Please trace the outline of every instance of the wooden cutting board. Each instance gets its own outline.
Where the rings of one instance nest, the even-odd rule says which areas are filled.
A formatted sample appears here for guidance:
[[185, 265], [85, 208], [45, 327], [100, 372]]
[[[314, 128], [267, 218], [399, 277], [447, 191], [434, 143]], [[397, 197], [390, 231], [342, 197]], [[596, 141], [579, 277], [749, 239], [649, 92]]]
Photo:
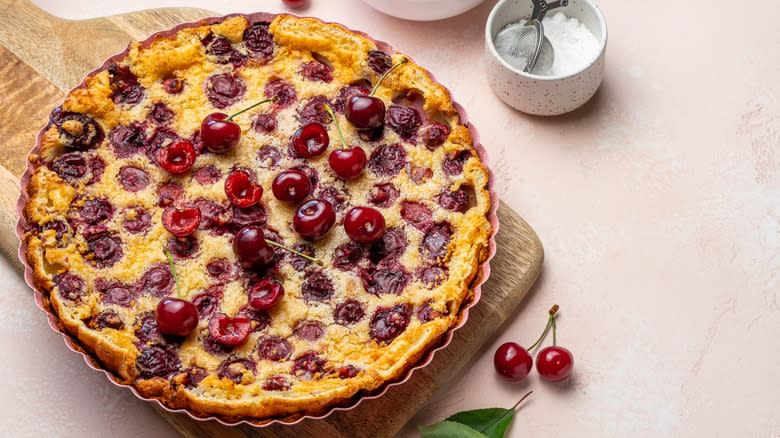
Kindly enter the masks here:
[[[45, 125], [50, 110], [60, 103], [65, 93], [80, 82], [84, 74], [98, 66], [108, 57], [123, 50], [130, 41], [145, 39], [149, 34], [214, 14], [209, 11], [185, 8], [159, 9], [96, 19], [77, 21], [64, 20], [47, 14], [26, 0], [0, 0], [0, 57], [0, 216], [0, 249], [22, 269], [16, 257], [18, 242], [14, 236], [19, 179], [25, 168], [25, 156], [33, 146], [37, 132]], [[185, 415], [168, 413], [155, 404], [155, 408], [183, 435], [190, 438], [248, 438], [293, 436], [345, 438], [393, 436], [434, 394], [441, 386], [455, 377], [496, 330], [511, 316], [540, 273], [543, 257], [542, 245], [534, 232], [514, 211], [502, 203], [498, 210], [501, 227], [496, 239], [499, 252], [491, 263], [492, 275], [483, 288], [482, 300], [471, 310], [467, 324], [457, 331], [450, 345], [437, 353], [429, 366], [414, 373], [412, 379], [402, 385], [391, 388], [381, 399], [365, 401], [351, 411], [334, 413], [324, 420], [306, 420], [294, 426], [276, 425], [260, 429], [247, 426], [227, 427], [212, 421], [198, 423]]]

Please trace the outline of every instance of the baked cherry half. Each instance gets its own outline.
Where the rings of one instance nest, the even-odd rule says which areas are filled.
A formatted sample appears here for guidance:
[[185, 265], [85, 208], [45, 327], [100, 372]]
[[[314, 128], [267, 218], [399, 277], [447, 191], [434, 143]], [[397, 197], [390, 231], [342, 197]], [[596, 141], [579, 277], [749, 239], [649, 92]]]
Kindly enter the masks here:
[[159, 331], [166, 335], [184, 337], [190, 334], [194, 330], [198, 323], [198, 314], [197, 309], [193, 303], [177, 298], [168, 297], [161, 300], [158, 305], [156, 311], [156, 319]]
[[252, 182], [252, 177], [247, 171], [241, 170], [233, 170], [226, 179], [224, 189], [227, 197], [234, 206], [240, 208], [245, 208], [250, 207], [258, 203], [263, 193], [263, 187]]
[[162, 215], [162, 222], [164, 227], [172, 234], [177, 237], [183, 237], [191, 235], [197, 228], [201, 219], [201, 214], [199, 209], [195, 206], [180, 208], [169, 206], [164, 209]]
[[293, 228], [301, 237], [307, 240], [317, 240], [322, 238], [331, 230], [335, 223], [336, 219], [335, 209], [331, 203], [323, 199], [312, 199], [301, 205], [296, 211], [293, 220]]
[[272, 184], [272, 192], [277, 199], [283, 202], [294, 204], [298, 203], [308, 196], [312, 190], [312, 185], [310, 180], [306, 174], [299, 170], [291, 169], [280, 172], [275, 178]]
[[354, 207], [347, 212], [343, 223], [346, 234], [354, 241], [362, 243], [370, 243], [378, 240], [384, 235], [386, 227], [385, 219], [379, 211], [370, 207]]
[[345, 107], [345, 115], [348, 121], [354, 125], [358, 129], [365, 130], [377, 128], [383, 124], [385, 119], [386, 109], [384, 102], [380, 99], [374, 96], [379, 86], [386, 77], [394, 70], [401, 65], [405, 64], [408, 61], [405, 59], [393, 66], [386, 72], [382, 76], [377, 82], [369, 94], [359, 94], [351, 96], [347, 101]]
[[170, 146], [166, 148], [157, 149], [155, 156], [156, 161], [163, 169], [172, 174], [181, 174], [186, 172], [191, 169], [194, 164], [196, 157], [196, 152], [192, 143], [188, 140], [178, 140]]
[[209, 333], [218, 343], [228, 346], [235, 346], [244, 342], [250, 333], [251, 327], [251, 321], [246, 317], [240, 316], [230, 317], [223, 313], [219, 312], [213, 315], [209, 322], [208, 327]]
[[284, 295], [284, 289], [281, 283], [272, 279], [263, 279], [252, 286], [249, 292], [249, 305], [254, 308], [260, 310], [264, 310], [269, 309], [278, 303]]
[[329, 136], [327, 130], [322, 124], [315, 122], [311, 122], [298, 129], [293, 135], [292, 139], [293, 147], [298, 155], [305, 158], [310, 158], [321, 155], [327, 148], [329, 144]]
[[247, 268], [255, 268], [259, 269], [267, 266], [272, 263], [274, 254], [274, 249], [268, 245], [265, 239], [263, 229], [258, 226], [250, 225], [241, 229], [235, 236], [233, 240], [233, 249], [241, 264]]
[[224, 153], [236, 146], [239, 142], [241, 134], [241, 128], [233, 119], [237, 116], [257, 106], [271, 101], [273, 99], [268, 99], [256, 103], [231, 115], [219, 112], [208, 114], [201, 123], [201, 139], [206, 149], [214, 153]]

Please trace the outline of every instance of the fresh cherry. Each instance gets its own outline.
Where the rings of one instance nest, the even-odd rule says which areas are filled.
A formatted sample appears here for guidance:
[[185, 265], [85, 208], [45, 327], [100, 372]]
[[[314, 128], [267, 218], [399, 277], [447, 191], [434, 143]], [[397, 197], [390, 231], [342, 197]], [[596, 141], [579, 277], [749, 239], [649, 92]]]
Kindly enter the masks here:
[[335, 224], [336, 218], [335, 209], [331, 203], [323, 199], [312, 199], [301, 205], [296, 211], [293, 220], [293, 228], [301, 237], [307, 240], [317, 240], [325, 236]]
[[213, 315], [209, 322], [208, 327], [209, 333], [218, 343], [228, 346], [235, 346], [240, 344], [245, 341], [249, 334], [251, 329], [251, 322], [247, 317], [241, 316], [230, 317], [223, 313], [219, 312]]
[[239, 143], [241, 132], [241, 128], [237, 123], [227, 120], [229, 116], [224, 113], [217, 112], [207, 115], [201, 123], [201, 138], [205, 147], [210, 151], [216, 153], [222, 153], [228, 151]]
[[233, 240], [233, 248], [236, 255], [243, 266], [247, 268], [262, 268], [269, 265], [273, 261], [274, 249], [265, 240], [263, 229], [258, 226], [250, 225], [241, 229], [235, 236]]
[[306, 174], [299, 170], [291, 169], [280, 172], [275, 178], [272, 184], [272, 191], [275, 197], [280, 201], [293, 204], [297, 204], [309, 195], [312, 190], [312, 185], [310, 180]]
[[[156, 309], [156, 319], [159, 331], [163, 334], [184, 337], [188, 335], [194, 330], [198, 323], [198, 311], [196, 307], [193, 303], [174, 297], [167, 297], [160, 301]], [[179, 288], [178, 277], [176, 273], [176, 269], [172, 255], [166, 251], [165, 254], [169, 264], [171, 274], [174, 280], [176, 291], [178, 294]]]
[[494, 366], [497, 373], [506, 379], [512, 381], [518, 381], [524, 379], [529, 373], [533, 366], [533, 362], [532, 358], [526, 349], [514, 342], [506, 342], [497, 349], [494, 356]]
[[367, 163], [367, 158], [364, 150], [360, 146], [348, 147], [335, 114], [331, 107], [325, 103], [324, 107], [335, 123], [340, 140], [343, 148], [334, 150], [330, 153], [328, 161], [331, 168], [337, 176], [345, 180], [351, 180], [356, 178], [361, 174]]
[[194, 330], [198, 323], [198, 314], [196, 306], [188, 301], [177, 298], [167, 297], [160, 301], [156, 310], [156, 319], [159, 331], [164, 334], [182, 337], [186, 337]]
[[386, 109], [384, 102], [380, 99], [374, 96], [368, 95], [354, 95], [349, 98], [345, 107], [345, 116], [357, 129], [371, 129], [376, 128], [381, 125], [384, 121]]
[[282, 0], [284, 4], [291, 8], [295, 9], [304, 7], [304, 6], [308, 5], [309, 1], [310, 0]]
[[315, 122], [311, 122], [298, 129], [292, 136], [293, 147], [298, 155], [305, 158], [311, 158], [322, 154], [327, 148], [329, 144], [329, 136], [327, 130], [322, 124]]
[[256, 103], [231, 115], [218, 112], [207, 115], [201, 123], [201, 139], [206, 149], [214, 153], [224, 153], [236, 146], [239, 142], [241, 134], [241, 129], [239, 125], [232, 121], [235, 117], [261, 104], [271, 101], [273, 99], [269, 99]]
[[195, 206], [180, 208], [169, 206], [164, 209], [162, 215], [162, 222], [164, 227], [172, 234], [177, 237], [185, 237], [194, 233], [200, 223], [201, 217], [200, 210]]
[[196, 157], [196, 152], [192, 143], [188, 140], [178, 140], [170, 146], [166, 148], [162, 148], [158, 149], [155, 155], [156, 161], [163, 169], [172, 174], [181, 174], [186, 172], [191, 169], [194, 164]]
[[354, 207], [348, 211], [344, 219], [343, 225], [347, 235], [354, 241], [362, 243], [369, 243], [374, 242], [381, 238], [385, 233], [386, 225], [384, 217], [379, 211], [370, 207]]
[[380, 99], [374, 96], [375, 93], [382, 81], [395, 69], [399, 66], [406, 63], [406, 58], [404, 60], [393, 66], [386, 72], [382, 76], [368, 95], [364, 94], [360, 94], [352, 95], [347, 101], [345, 107], [345, 117], [358, 129], [365, 130], [377, 128], [383, 124], [385, 119], [386, 108], [384, 102]]
[[546, 347], [538, 352], [536, 364], [537, 371], [541, 377], [549, 381], [557, 382], [564, 380], [569, 377], [573, 367], [573, 355], [567, 348], [555, 345]]
[[360, 146], [356, 146], [346, 149], [338, 149], [331, 152], [328, 161], [330, 166], [336, 175], [341, 178], [347, 180], [351, 180], [357, 178], [361, 174], [367, 163], [367, 158], [364, 150]]
[[264, 279], [254, 285], [253, 285], [249, 293], [249, 305], [254, 308], [260, 310], [264, 310], [269, 309], [278, 303], [284, 295], [284, 289], [281, 283], [272, 279]]
[[542, 378], [551, 381], [560, 381], [568, 378], [573, 366], [573, 357], [570, 351], [562, 347], [556, 346], [557, 339], [556, 334], [556, 314], [560, 307], [555, 304], [548, 312], [548, 320], [540, 337], [527, 349], [513, 342], [504, 343], [496, 351], [494, 357], [494, 366], [498, 374], [509, 380], [521, 380], [527, 376], [533, 364], [533, 360], [528, 352], [539, 346], [551, 328], [553, 333], [553, 345], [542, 349], [537, 356], [536, 368]]
[[234, 206], [240, 208], [248, 208], [258, 203], [263, 193], [263, 187], [252, 182], [251, 176], [247, 171], [241, 170], [233, 170], [226, 179], [224, 189], [227, 197]]

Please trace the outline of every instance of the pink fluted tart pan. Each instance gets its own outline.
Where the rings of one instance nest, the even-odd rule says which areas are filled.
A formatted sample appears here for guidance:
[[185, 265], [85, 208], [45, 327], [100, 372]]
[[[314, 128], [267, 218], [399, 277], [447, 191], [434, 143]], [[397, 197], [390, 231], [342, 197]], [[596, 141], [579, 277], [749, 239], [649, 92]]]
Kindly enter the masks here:
[[[51, 328], [62, 334], [68, 347], [82, 354], [89, 366], [104, 373], [116, 385], [127, 387], [139, 398], [155, 401], [168, 411], [184, 413], [197, 420], [214, 420], [226, 425], [245, 423], [255, 426], [263, 426], [276, 423], [294, 424], [306, 418], [322, 419], [334, 411], [354, 409], [362, 400], [380, 398], [391, 386], [400, 385], [409, 380], [414, 371], [428, 366], [436, 352], [448, 346], [455, 331], [465, 324], [469, 311], [480, 299], [482, 285], [490, 275], [490, 261], [495, 254], [495, 235], [498, 229], [496, 212], [498, 201], [493, 185], [493, 176], [487, 165], [487, 157], [473, 125], [469, 123], [464, 108], [450, 100], [448, 91], [434, 80], [433, 75], [419, 67], [407, 56], [396, 53], [390, 45], [372, 39], [363, 33], [349, 30], [343, 26], [316, 20], [260, 13], [208, 18], [192, 23], [186, 23], [153, 35], [146, 40], [106, 60], [102, 66], [88, 74], [86, 79], [66, 97], [65, 107], [72, 95], [107, 92], [115, 105], [127, 109], [115, 119], [113, 115], [105, 116], [113, 128], [90, 134], [91, 124], [69, 114], [80, 105], [88, 110], [102, 110], [94, 101], [72, 103], [69, 108], [53, 113], [52, 121], [38, 136], [36, 145], [31, 154], [30, 164], [21, 181], [22, 194], [18, 202], [19, 216], [17, 235], [20, 239], [19, 257], [25, 267], [25, 280], [35, 292], [35, 300], [39, 308], [46, 312]], [[78, 281], [70, 279], [65, 284], [60, 271], [46, 279], [46, 269], [57, 269], [57, 264], [68, 265], [67, 252], [54, 250], [44, 265], [41, 246], [47, 244], [56, 247], [61, 233], [78, 233], [98, 236], [102, 245], [112, 246], [103, 237], [118, 238], [131, 242], [165, 237], [164, 230], [153, 222], [160, 217], [143, 196], [154, 196], [157, 203], [157, 194], [146, 186], [134, 191], [146, 178], [149, 185], [167, 177], [143, 153], [121, 157], [126, 151], [116, 147], [117, 127], [132, 125], [121, 117], [143, 113], [133, 105], [146, 105], [149, 113], [143, 133], [153, 139], [171, 129], [162, 120], [169, 117], [165, 110], [177, 111], [178, 107], [172, 102], [169, 108], [158, 109], [151, 101], [161, 96], [162, 87], [146, 81], [144, 74], [157, 75], [160, 80], [183, 78], [163, 77], [169, 73], [154, 72], [155, 65], [143, 63], [143, 58], [134, 58], [129, 70], [139, 72], [140, 81], [128, 75], [117, 81], [111, 79], [122, 75], [122, 64], [142, 50], [154, 50], [159, 44], [184, 33], [191, 38], [199, 38], [210, 60], [208, 77], [193, 95], [200, 93], [214, 106], [209, 112], [225, 109], [236, 110], [243, 104], [231, 100], [231, 90], [243, 87], [242, 96], [244, 106], [268, 92], [268, 87], [254, 86], [254, 80], [264, 79], [263, 84], [285, 79], [300, 97], [286, 108], [276, 100], [274, 109], [261, 113], [276, 115], [275, 123], [304, 123], [308, 120], [328, 124], [333, 122], [322, 118], [316, 108], [307, 110], [308, 103], [316, 100], [316, 94], [324, 94], [339, 113], [338, 91], [329, 94], [328, 82], [343, 80], [340, 67], [355, 62], [342, 52], [330, 52], [326, 44], [314, 37], [298, 38], [300, 29], [313, 29], [327, 33], [328, 38], [349, 37], [372, 45], [371, 49], [390, 55], [391, 61], [407, 58], [413, 71], [405, 75], [400, 67], [397, 82], [388, 82], [385, 99], [396, 115], [398, 120], [388, 119], [380, 140], [354, 136], [353, 140], [371, 152], [367, 172], [376, 177], [378, 183], [390, 183], [399, 185], [400, 196], [394, 206], [378, 207], [388, 218], [389, 228], [397, 238], [381, 245], [362, 248], [368, 254], [345, 269], [322, 272], [289, 256], [281, 254], [278, 269], [269, 274], [281, 278], [287, 287], [288, 302], [280, 309], [271, 309], [266, 316], [254, 314], [252, 340], [230, 351], [210, 340], [205, 319], [213, 314], [202, 315], [200, 331], [182, 341], [156, 340], [149, 313], [150, 305], [175, 289], [162, 271], [165, 265], [160, 263], [160, 256], [153, 251], [151, 268], [134, 281], [128, 283], [129, 272], [107, 280], [100, 273], [115, 266], [124, 266], [121, 258], [117, 260], [95, 258], [95, 253], [104, 249], [93, 240], [85, 239], [83, 269], [95, 271], [100, 278], [81, 279], [84, 291], [75, 291]], [[211, 293], [229, 307], [235, 299], [237, 286], [250, 288], [255, 274], [242, 272], [223, 251], [229, 244], [229, 236], [237, 230], [228, 228], [236, 223], [237, 217], [246, 218], [234, 209], [231, 220], [224, 224], [224, 229], [203, 227], [197, 234], [202, 241], [193, 256], [176, 245], [183, 245], [169, 238], [164, 246], [182, 251], [173, 255], [185, 276], [185, 283], [204, 293], [188, 295], [190, 299]], [[325, 198], [333, 188], [343, 193], [371, 193], [367, 187], [342, 185], [327, 175], [325, 160], [305, 160], [288, 156], [281, 143], [270, 140], [269, 144], [248, 146], [253, 156], [263, 147], [274, 146], [283, 156], [263, 154], [263, 160], [254, 163], [251, 170], [263, 184], [286, 165], [305, 165], [315, 170], [321, 191], [314, 194]], [[305, 409], [279, 398], [259, 399], [285, 405], [284, 409], [271, 415], [247, 415], [247, 407], [236, 409], [228, 404], [210, 413], [201, 402], [183, 401], [184, 393], [199, 391], [201, 386], [208, 387], [209, 394], [229, 400], [233, 397], [252, 398], [253, 391], [312, 395], [311, 409]], [[124, 202], [122, 196], [137, 196], [149, 215], [150, 224], [140, 240], [124, 231], [111, 234], [111, 226], [120, 224], [117, 217], [130, 209], [127, 205], [113, 206], [114, 198], [105, 197], [112, 209], [111, 218], [105, 219], [99, 203], [94, 202], [102, 193], [91, 188], [109, 186], [105, 175], [117, 171], [117, 179], [112, 182], [116, 192], [127, 191], [130, 195], [116, 194], [116, 203]], [[331, 363], [331, 356], [324, 356], [323, 351], [332, 352], [334, 357], [339, 348], [316, 350], [330, 339], [327, 333], [334, 330], [343, 339], [361, 338], [360, 328], [366, 328], [377, 351], [374, 357], [378, 363], [389, 360], [381, 352], [392, 349], [398, 338], [408, 350], [395, 353], [402, 363], [396, 366], [388, 363], [377, 371], [373, 370], [367, 356], [354, 359], [357, 355], [349, 352], [339, 357], [338, 363]], [[256, 67], [260, 71], [272, 60], [263, 58], [268, 54], [267, 43], [263, 38], [252, 43], [255, 50], [249, 50], [239, 36], [246, 36], [246, 31], [235, 23], [273, 23], [266, 31], [274, 35], [272, 56], [278, 56], [281, 50], [293, 52], [291, 59], [306, 61], [299, 68], [277, 67], [273, 73], [242, 73], [241, 69]], [[235, 164], [229, 164], [224, 157], [204, 153], [197, 158], [205, 163], [201, 168], [214, 168], [209, 171], [202, 171], [204, 181], [209, 181], [209, 174], [221, 173], [213, 184], [219, 189], [208, 191], [202, 188], [210, 183], [174, 178], [170, 180], [186, 185], [191, 184], [197, 196], [212, 195], [221, 189], [221, 181]], [[470, 230], [466, 239], [473, 239], [484, 232], [484, 242], [472, 259], [473, 267], [466, 273], [450, 272], [448, 262], [461, 256], [468, 260], [468, 251], [451, 251], [452, 247], [466, 246], [458, 241], [460, 227]], [[198, 277], [193, 259], [229, 259], [229, 270], [241, 278], [222, 283]], [[278, 225], [283, 212], [289, 212], [272, 201], [267, 201], [262, 225], [272, 233], [267, 238], [305, 244], [291, 240], [292, 231]], [[111, 342], [121, 345], [127, 340], [121, 334], [132, 333], [135, 337], [132, 342], [139, 358], [148, 351], [150, 358], [159, 353], [163, 359], [139, 365], [139, 359], [113, 362]], [[452, 129], [452, 139], [468, 139], [467, 149], [457, 150], [458, 143], [443, 145], [427, 145], [431, 125], [439, 121]], [[446, 163], [441, 170], [417, 166], [416, 158], [405, 158], [409, 161], [399, 167], [391, 161], [406, 149], [417, 154], [417, 149], [430, 152], [430, 160], [420, 159], [420, 163], [431, 163], [434, 157]], [[56, 211], [61, 196], [70, 201], [65, 211], [69, 211], [63, 231], [44, 220], [48, 208]], [[88, 145], [94, 138], [97, 145], [107, 143], [112, 146], [102, 146], [102, 153], [118, 155], [128, 162], [120, 169], [111, 161], [104, 163], [102, 174], [92, 162], [101, 146]], [[47, 199], [51, 204], [40, 208], [44, 182], [51, 180], [58, 170], [73, 181], [55, 187]], [[71, 142], [71, 149], [66, 149], [77, 168], [67, 167], [57, 160], [63, 151], [52, 145], [52, 134], [56, 130], [64, 143]], [[443, 294], [437, 299], [437, 290], [460, 274], [463, 292], [460, 296]], [[308, 245], [318, 257], [336, 260], [334, 245], [319, 242]], [[425, 95], [429, 81], [434, 90], [441, 90], [440, 112], [429, 114], [429, 106], [435, 99]], [[108, 329], [118, 334], [108, 340], [83, 334], [95, 326], [101, 331]], [[419, 348], [404, 338], [404, 333], [412, 331], [427, 342]], [[67, 297], [62, 299], [62, 283], [72, 292], [72, 301], [93, 300], [68, 307]], [[410, 108], [418, 114], [417, 132], [409, 135]], [[173, 114], [177, 128], [191, 123], [186, 115]], [[446, 255], [436, 254], [444, 235], [450, 248]], [[421, 81], [421, 86], [401, 90], [398, 85], [403, 82]], [[253, 309], [233, 307], [220, 310], [249, 313]], [[403, 247], [400, 254], [388, 255], [395, 244]], [[84, 313], [88, 307], [99, 307], [101, 313], [91, 314]], [[264, 384], [260, 377], [265, 368], [273, 369], [275, 375], [264, 375]], [[254, 119], [251, 128], [261, 133], [263, 126]], [[73, 326], [77, 318], [85, 324], [84, 332]], [[347, 383], [353, 379], [369, 383], [352, 387]], [[345, 313], [342, 305], [352, 301], [358, 302]], [[193, 46], [181, 45], [170, 50], [189, 51]], [[407, 184], [410, 192], [419, 193], [414, 199], [405, 197]], [[58, 281], [59, 296], [51, 297], [51, 291]], [[235, 159], [241, 164], [244, 156], [238, 148]], [[78, 175], [82, 157], [86, 168], [83, 175]], [[343, 129], [349, 123], [339, 114], [338, 119]], [[224, 80], [230, 76], [242, 78], [243, 83], [237, 85], [234, 79]], [[333, 393], [330, 401], [315, 395]], [[200, 349], [211, 344], [212, 351], [191, 352]], [[86, 283], [91, 283], [96, 291], [86, 292]], [[46, 179], [41, 177], [41, 168], [49, 169]], [[195, 135], [186, 137], [197, 145], [199, 140]], [[271, 190], [265, 190], [264, 200], [271, 199]], [[354, 82], [343, 82], [359, 88], [365, 84]], [[240, 392], [235, 388], [252, 387], [252, 391]], [[181, 61], [174, 56], [166, 62], [173, 64]], [[330, 193], [336, 204], [343, 197]], [[128, 166], [140, 169], [146, 176], [136, 170], [124, 171]], [[294, 271], [307, 271], [299, 278], [295, 277]], [[331, 284], [330, 289], [324, 285], [323, 275]], [[146, 317], [138, 319], [143, 305]], [[333, 230], [334, 236], [324, 240], [337, 240], [337, 232]], [[244, 135], [248, 138], [254, 134], [245, 129]], [[479, 220], [474, 218], [475, 210], [480, 210]], [[373, 80], [387, 67], [380, 67]], [[260, 222], [259, 213], [255, 212], [254, 221]], [[177, 357], [173, 359], [169, 353], [175, 349]], [[452, 189], [453, 194], [444, 192], [442, 188]], [[331, 145], [339, 140], [332, 135]], [[269, 165], [274, 162], [280, 163], [278, 168]], [[122, 172], [133, 177], [123, 179]], [[93, 178], [97, 179], [96, 183], [86, 184]], [[159, 383], [160, 379], [168, 381], [168, 385]], [[430, 187], [426, 193], [420, 186]], [[220, 363], [209, 369], [215, 360]], [[62, 137], [63, 128], [69, 135]], [[158, 147], [170, 146], [162, 142]], [[357, 203], [365, 203], [363, 196]], [[481, 226], [471, 226], [472, 221]], [[178, 71], [185, 68], [178, 64]], [[448, 109], [452, 112], [448, 121]], [[144, 382], [138, 384], [139, 376]], [[340, 221], [344, 212], [339, 212]], [[445, 229], [451, 232], [446, 237]], [[30, 240], [31, 233], [37, 236]]]

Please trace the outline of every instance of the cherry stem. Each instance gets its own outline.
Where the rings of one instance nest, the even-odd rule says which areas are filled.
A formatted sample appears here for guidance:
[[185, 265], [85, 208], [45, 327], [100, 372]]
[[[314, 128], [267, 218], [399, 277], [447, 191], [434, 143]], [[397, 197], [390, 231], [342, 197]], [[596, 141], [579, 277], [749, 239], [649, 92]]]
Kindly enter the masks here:
[[342, 145], [344, 149], [348, 149], [347, 143], [344, 137], [339, 123], [333, 110], [327, 103], [322, 106], [329, 115], [334, 122]]
[[170, 252], [166, 250], [164, 252], [167, 258], [170, 270], [173, 277], [176, 291], [176, 296], [178, 297], [180, 296], [179, 291], [179, 286], [178, 277], [175, 266], [173, 258]]
[[509, 409], [500, 416], [494, 420], [486, 426], [477, 431], [483, 433], [489, 429], [504, 418], [511, 412], [516, 412], [519, 405], [533, 393], [533, 391], [529, 391]]
[[555, 303], [548, 312], [549, 315], [547, 323], [540, 337], [531, 346], [527, 348], [527, 351], [531, 351], [539, 345], [543, 340], [546, 336], [552, 326], [553, 332], [553, 345], [555, 345], [556, 339], [556, 335], [555, 328], [556, 330], [555, 322], [556, 314], [559, 310], [559, 306]]
[[262, 101], [261, 101], [247, 107], [231, 115], [227, 118], [224, 120], [229, 121], [230, 121], [235, 117], [245, 112], [262, 104], [272, 101], [274, 99], [267, 99]]
[[286, 246], [270, 240], [265, 238], [266, 243], [273, 246], [290, 252], [296, 255], [313, 262], [319, 265], [319, 266], [323, 266], [323, 263], [319, 259], [309, 256], [298, 251], [292, 249]]
[[408, 62], [408, 59], [405, 58], [397, 64], [393, 65], [389, 70], [382, 75], [376, 84], [375, 84], [370, 93], [369, 96], [373, 96], [376, 91], [381, 83], [390, 73], [398, 67]]

